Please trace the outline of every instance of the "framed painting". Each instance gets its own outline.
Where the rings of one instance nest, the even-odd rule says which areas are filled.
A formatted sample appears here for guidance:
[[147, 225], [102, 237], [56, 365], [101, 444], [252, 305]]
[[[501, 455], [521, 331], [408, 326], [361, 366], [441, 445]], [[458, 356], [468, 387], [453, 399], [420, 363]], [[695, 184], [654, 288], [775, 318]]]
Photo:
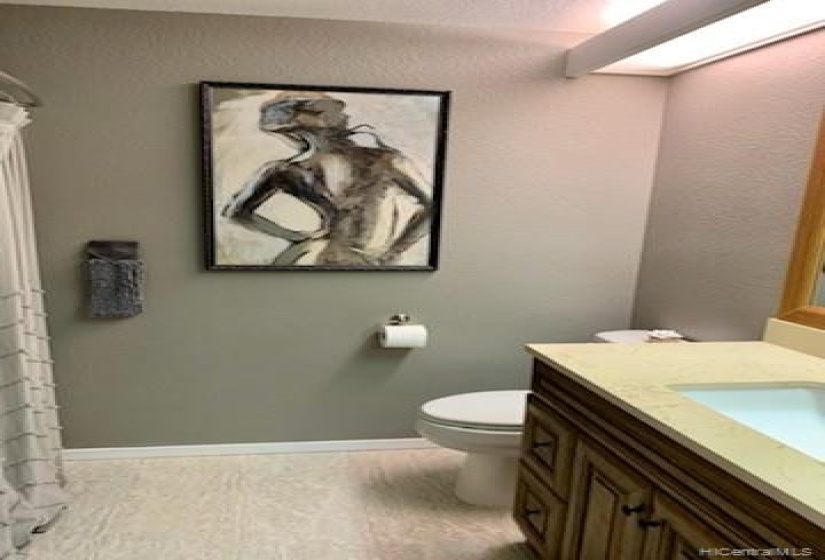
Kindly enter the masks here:
[[284, 270], [431, 271], [437, 269], [443, 174], [450, 93], [439, 91], [213, 82], [201, 82], [201, 96], [205, 217], [205, 261], [208, 270]]

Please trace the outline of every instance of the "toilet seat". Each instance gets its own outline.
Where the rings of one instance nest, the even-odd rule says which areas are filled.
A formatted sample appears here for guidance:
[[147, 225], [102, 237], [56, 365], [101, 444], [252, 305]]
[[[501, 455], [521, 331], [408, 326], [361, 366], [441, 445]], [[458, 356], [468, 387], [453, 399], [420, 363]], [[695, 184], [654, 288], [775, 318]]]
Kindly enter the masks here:
[[484, 453], [516, 457], [519, 453], [523, 430], [519, 429], [499, 430], [491, 430], [475, 427], [470, 428], [466, 427], [452, 426], [432, 421], [419, 417], [415, 426], [418, 433], [430, 441], [444, 447], [471, 453]]
[[467, 429], [476, 429], [484, 431], [492, 431], [513, 432], [522, 430], [524, 421], [527, 390], [508, 390], [506, 391], [491, 391], [462, 394], [435, 399], [424, 404], [420, 409], [419, 418], [434, 424]]
[[521, 432], [522, 426], [497, 425], [474, 423], [476, 424], [464, 422], [465, 423], [447, 421], [431, 417], [424, 414], [420, 414], [419, 418], [424, 421], [441, 426], [466, 430], [476, 430], [482, 432]]

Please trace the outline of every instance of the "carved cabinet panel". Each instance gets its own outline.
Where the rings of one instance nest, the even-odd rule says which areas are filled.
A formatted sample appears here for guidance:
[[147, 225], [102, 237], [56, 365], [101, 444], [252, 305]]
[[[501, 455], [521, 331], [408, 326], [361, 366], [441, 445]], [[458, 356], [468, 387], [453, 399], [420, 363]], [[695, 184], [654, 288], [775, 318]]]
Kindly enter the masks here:
[[725, 551], [735, 549], [743, 549], [748, 547], [748, 543], [736, 542], [735, 537], [723, 535], [718, 528], [690, 512], [665, 494], [656, 493], [653, 498], [648, 525], [645, 531], [644, 547], [642, 556], [643, 560], [701, 560], [716, 556], [722, 556]]
[[573, 464], [573, 477], [569, 499], [562, 557], [571, 560], [627, 560], [639, 558], [644, 534], [637, 523], [641, 516], [645, 516], [651, 493], [651, 486], [649, 482], [608, 452], [583, 439], [577, 443]]

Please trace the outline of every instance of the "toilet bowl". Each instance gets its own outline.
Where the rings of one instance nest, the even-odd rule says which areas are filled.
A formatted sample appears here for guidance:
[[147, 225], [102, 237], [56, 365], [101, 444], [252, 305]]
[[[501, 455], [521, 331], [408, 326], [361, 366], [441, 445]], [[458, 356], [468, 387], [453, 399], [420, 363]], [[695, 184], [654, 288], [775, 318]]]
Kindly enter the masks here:
[[518, 459], [523, 429], [527, 391], [522, 390], [477, 392], [455, 395], [432, 400], [421, 406], [416, 425], [417, 430], [421, 436], [440, 446], [465, 452], [466, 456], [457, 480], [455, 492], [458, 498], [464, 502], [482, 507], [511, 507], [514, 498]]

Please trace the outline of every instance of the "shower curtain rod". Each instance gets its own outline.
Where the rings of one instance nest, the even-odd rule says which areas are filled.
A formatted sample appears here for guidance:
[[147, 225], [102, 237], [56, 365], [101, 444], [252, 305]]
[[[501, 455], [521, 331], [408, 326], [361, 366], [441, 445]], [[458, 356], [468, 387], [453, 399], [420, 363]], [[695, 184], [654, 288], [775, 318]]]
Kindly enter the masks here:
[[9, 85], [25, 94], [27, 99], [21, 101], [11, 94], [6, 91], [0, 91], [0, 101], [4, 98], [12, 103], [25, 107], [37, 107], [42, 106], [42, 100], [32, 91], [30, 87], [20, 80], [0, 70], [0, 88], [5, 85]]

